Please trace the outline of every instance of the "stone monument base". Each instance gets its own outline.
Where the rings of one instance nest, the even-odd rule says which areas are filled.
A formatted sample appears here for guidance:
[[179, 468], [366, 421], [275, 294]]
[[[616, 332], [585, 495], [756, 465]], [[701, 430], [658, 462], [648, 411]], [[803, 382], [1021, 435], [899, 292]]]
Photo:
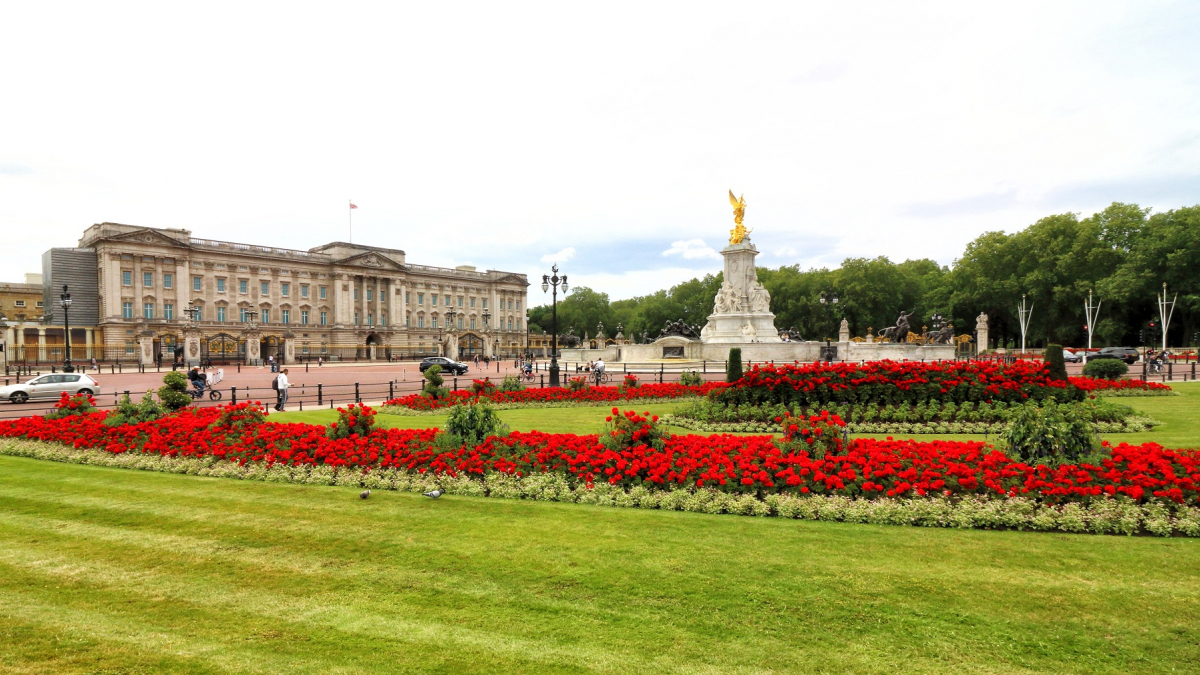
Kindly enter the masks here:
[[774, 313], [758, 313], [740, 312], [734, 313], [714, 314], [708, 317], [708, 322], [701, 334], [702, 341], [706, 344], [776, 343], [782, 342], [774, 323]]
[[[821, 351], [827, 343], [814, 341], [782, 342], [778, 338], [774, 342], [708, 343], [669, 336], [648, 344], [611, 345], [603, 349], [563, 349], [560, 361], [589, 362], [601, 358], [608, 362], [640, 363], [679, 360], [724, 362], [728, 357], [730, 348], [737, 347], [741, 349], [743, 362], [809, 363], [821, 360]], [[955, 359], [955, 347], [951, 345], [923, 345], [904, 343], [871, 343], [847, 341], [829, 343], [836, 351], [832, 362], [856, 362], [885, 360], [900, 361], [930, 361], [951, 360]]]

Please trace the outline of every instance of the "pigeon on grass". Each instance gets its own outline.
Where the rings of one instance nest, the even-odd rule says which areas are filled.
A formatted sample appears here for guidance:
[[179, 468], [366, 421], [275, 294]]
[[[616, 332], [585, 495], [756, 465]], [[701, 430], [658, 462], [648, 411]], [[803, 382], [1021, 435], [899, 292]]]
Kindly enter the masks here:
[[429, 497], [435, 499], [439, 498], [445, 492], [440, 488], [423, 494], [423, 496]]
[[363, 499], [367, 499], [370, 495], [372, 490], [368, 489], [360, 493], [360, 498]]

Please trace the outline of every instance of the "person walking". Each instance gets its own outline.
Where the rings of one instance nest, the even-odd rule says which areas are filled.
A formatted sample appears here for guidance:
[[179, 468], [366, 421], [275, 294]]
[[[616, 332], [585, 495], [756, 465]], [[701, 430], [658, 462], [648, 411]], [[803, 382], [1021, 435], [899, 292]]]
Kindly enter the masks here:
[[289, 369], [283, 368], [275, 379], [275, 387], [277, 391], [277, 403], [274, 410], [281, 412], [284, 411], [288, 396], [287, 390], [290, 385], [287, 375]]
[[98, 365], [96, 357], [92, 356], [90, 360], [90, 364], [93, 371], [98, 371]]

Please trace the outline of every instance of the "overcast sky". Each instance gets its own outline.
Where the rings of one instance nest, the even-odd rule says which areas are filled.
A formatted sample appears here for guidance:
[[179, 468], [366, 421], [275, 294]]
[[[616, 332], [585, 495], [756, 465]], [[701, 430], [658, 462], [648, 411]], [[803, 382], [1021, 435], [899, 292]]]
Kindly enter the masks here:
[[642, 2], [633, 3], [396, 3], [5, 3], [0, 13], [0, 281], [21, 281], [49, 247], [74, 245], [84, 228], [101, 221], [190, 229], [198, 237], [303, 249], [347, 237], [347, 199], [355, 200], [353, 241], [406, 250], [409, 262], [445, 266], [464, 264], [529, 273], [533, 303], [541, 304], [540, 277], [555, 259], [574, 281], [624, 299], [722, 268], [718, 253], [733, 223], [726, 191], [744, 194], [760, 265], [836, 266], [847, 256], [930, 257], [949, 265], [969, 241], [988, 229], [1015, 231], [1052, 212], [1092, 212], [1119, 200], [1163, 210], [1200, 202], [1200, 3], [1018, 3]]

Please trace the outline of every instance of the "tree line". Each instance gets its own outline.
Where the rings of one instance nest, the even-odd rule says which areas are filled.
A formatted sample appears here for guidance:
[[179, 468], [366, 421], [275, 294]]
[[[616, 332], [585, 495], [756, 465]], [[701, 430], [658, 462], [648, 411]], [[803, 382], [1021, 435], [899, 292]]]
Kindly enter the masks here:
[[[916, 311], [910, 320], [915, 330], [930, 323], [935, 312], [953, 323], [956, 334], [974, 334], [977, 314], [988, 313], [992, 347], [1021, 342], [1018, 308], [1023, 295], [1033, 310], [1026, 340], [1031, 348], [1056, 343], [1078, 347], [1088, 344], [1084, 303], [1090, 289], [1101, 305], [1093, 346], [1161, 344], [1157, 296], [1166, 282], [1169, 300], [1179, 293], [1167, 339], [1172, 347], [1196, 346], [1200, 297], [1200, 205], [1157, 213], [1133, 204], [1115, 203], [1083, 220], [1073, 213], [1050, 215], [1013, 234], [986, 232], [968, 244], [961, 258], [948, 267], [927, 258], [894, 263], [886, 257], [846, 259], [839, 268], [801, 269], [796, 265], [757, 269], [760, 281], [770, 293], [776, 328], [797, 330], [806, 340], [836, 339], [841, 318], [847, 319], [853, 336], [892, 325], [901, 311]], [[595, 335], [600, 322], [610, 338], [620, 323], [627, 338], [654, 337], [668, 321], [680, 320], [703, 327], [712, 311], [714, 297], [723, 280], [720, 272], [628, 300], [610, 301], [607, 295], [582, 286], [574, 289], [558, 305], [559, 334]], [[549, 333], [552, 311], [545, 305], [530, 309], [530, 330]], [[837, 305], [820, 303], [822, 292], [838, 294]]]

